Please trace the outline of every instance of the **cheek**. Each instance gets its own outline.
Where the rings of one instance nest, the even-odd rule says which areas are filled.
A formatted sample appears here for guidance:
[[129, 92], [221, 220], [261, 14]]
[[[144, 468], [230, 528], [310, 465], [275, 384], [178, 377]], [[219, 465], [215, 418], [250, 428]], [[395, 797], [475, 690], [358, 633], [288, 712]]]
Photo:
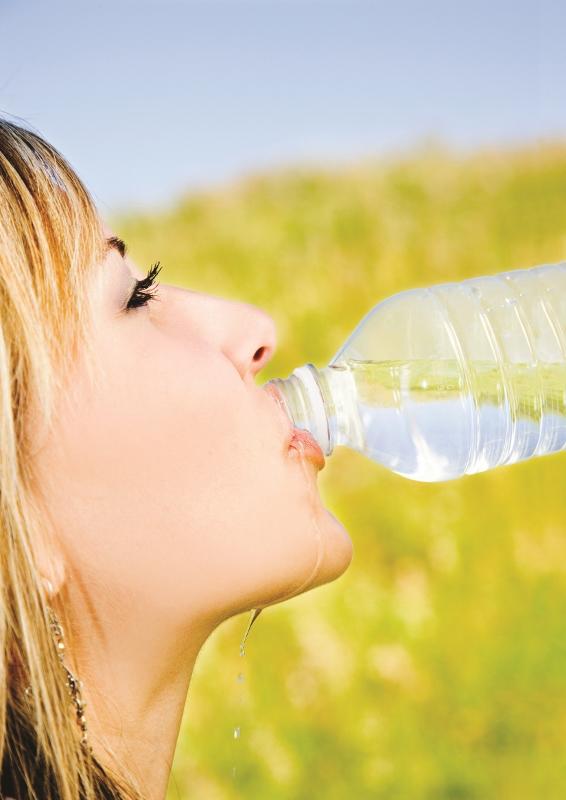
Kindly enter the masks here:
[[[203, 387], [212, 386], [222, 395], [225, 377], [212, 370], [203, 356], [180, 347], [166, 347], [157, 333], [151, 338], [101, 344], [97, 352], [104, 369], [92, 390], [84, 372], [78, 374], [58, 409], [57, 426], [37, 459], [38, 478], [54, 522], [72, 561], [93, 581], [101, 582], [107, 587], [120, 584], [136, 592], [155, 593], [156, 581], [163, 581], [169, 567], [187, 558], [180, 532], [188, 540], [192, 519], [186, 515], [186, 502], [194, 484], [204, 486], [215, 447], [215, 420], [220, 409], [213, 409]], [[198, 473], [204, 467], [203, 479]]]
[[191, 396], [189, 404], [173, 402], [168, 420], [169, 444], [166, 449], [155, 440], [155, 449], [163, 460], [159, 472], [168, 479], [159, 483], [160, 495], [155, 497], [155, 524], [163, 523], [158, 548], [165, 548], [159, 568], [163, 579], [167, 578], [172, 604], [195, 611], [202, 603], [202, 610], [248, 607], [254, 597], [277, 596], [303, 580], [315, 561], [318, 547], [313, 528], [313, 518], [320, 506], [312, 474], [308, 483], [299, 463], [291, 463], [283, 448], [283, 443], [269, 406], [262, 406], [230, 364], [218, 366]]
[[79, 381], [74, 402], [63, 409], [50, 447], [44, 452], [43, 479], [50, 488], [50, 504], [70, 558], [88, 583], [112, 593], [119, 592], [181, 621], [190, 614], [248, 607], [258, 598], [269, 600], [290, 591], [305, 579], [316, 560], [318, 549], [313, 519], [322, 513], [313, 477], [305, 474], [298, 463], [290, 463], [269, 405], [260, 403], [252, 387], [244, 383], [232, 364], [222, 355], [165, 342], [153, 333], [153, 339], [140, 343], [138, 353], [129, 343], [122, 353], [117, 343], [104, 354], [105, 377], [94, 396]]

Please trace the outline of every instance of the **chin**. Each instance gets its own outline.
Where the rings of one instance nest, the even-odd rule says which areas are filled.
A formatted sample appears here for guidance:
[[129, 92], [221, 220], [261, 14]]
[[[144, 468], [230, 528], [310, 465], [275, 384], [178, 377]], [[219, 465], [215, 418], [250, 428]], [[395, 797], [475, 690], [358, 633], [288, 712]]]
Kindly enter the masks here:
[[309, 550], [308, 559], [304, 553], [303, 562], [304, 566], [299, 575], [296, 571], [291, 582], [290, 580], [284, 589], [278, 593], [278, 598], [271, 603], [282, 602], [316, 587], [331, 582], [341, 576], [351, 563], [353, 555], [353, 546], [352, 541], [347, 531], [337, 518], [322, 505], [318, 510], [314, 521], [315, 531], [315, 537], [306, 532], [305, 536], [311, 535], [311, 540], [315, 546]]
[[323, 519], [320, 524], [323, 535], [322, 540], [323, 550], [319, 565], [313, 579], [311, 588], [333, 581], [342, 575], [351, 563], [353, 556], [353, 544], [349, 534], [342, 524], [328, 509], [324, 508], [321, 515]]

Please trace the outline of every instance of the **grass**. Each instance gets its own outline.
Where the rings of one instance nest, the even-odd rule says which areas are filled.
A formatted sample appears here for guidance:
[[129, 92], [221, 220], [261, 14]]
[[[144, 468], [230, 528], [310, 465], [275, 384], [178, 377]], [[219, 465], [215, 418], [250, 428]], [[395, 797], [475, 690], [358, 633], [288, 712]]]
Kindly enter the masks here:
[[[566, 787], [566, 455], [561, 453], [444, 483], [422, 484], [399, 477], [352, 451], [338, 447], [318, 481], [325, 504], [347, 526], [356, 547], [352, 566], [338, 581], [264, 612], [251, 633], [244, 662], [239, 656], [239, 642], [248, 618], [239, 617], [224, 624], [205, 646], [196, 665], [170, 783], [169, 799], [232, 800], [244, 797], [265, 800], [467, 800], [564, 798]], [[303, 169], [256, 176], [220, 191], [189, 195], [170, 209], [150, 215], [124, 215], [112, 222], [140, 266], [162, 259], [161, 280], [260, 305], [277, 321], [279, 348], [260, 378], [284, 377], [307, 360], [323, 368], [367, 311], [380, 300], [400, 290], [562, 260], [566, 250], [566, 144], [550, 143], [514, 151], [486, 151], [462, 158], [430, 147], [402, 160], [374, 162], [333, 173]], [[247, 678], [242, 686], [235, 679], [242, 666]], [[242, 738], [234, 740], [232, 730], [239, 724]]]

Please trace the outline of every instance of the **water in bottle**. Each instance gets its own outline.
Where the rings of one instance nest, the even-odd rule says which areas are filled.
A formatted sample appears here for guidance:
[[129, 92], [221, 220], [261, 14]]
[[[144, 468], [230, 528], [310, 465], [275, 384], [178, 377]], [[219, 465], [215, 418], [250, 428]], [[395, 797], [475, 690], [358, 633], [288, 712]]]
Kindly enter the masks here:
[[326, 367], [320, 370], [310, 363], [296, 369], [289, 378], [269, 381], [278, 391], [294, 426], [310, 431], [328, 457], [337, 445], [350, 447], [403, 476], [422, 481], [447, 480], [536, 456], [566, 449], [566, 264], [560, 263], [402, 292], [378, 304], [366, 315]]

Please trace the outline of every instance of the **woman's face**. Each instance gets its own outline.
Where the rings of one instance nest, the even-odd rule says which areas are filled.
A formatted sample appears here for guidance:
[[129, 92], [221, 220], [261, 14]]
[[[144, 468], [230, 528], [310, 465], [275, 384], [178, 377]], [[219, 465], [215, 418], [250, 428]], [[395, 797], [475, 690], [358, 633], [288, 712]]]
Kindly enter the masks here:
[[257, 307], [161, 283], [147, 306], [123, 311], [134, 280], [146, 275], [114, 245], [93, 275], [92, 300], [95, 325], [92, 333], [101, 371], [97, 384], [90, 384], [84, 364], [78, 364], [68, 391], [58, 407], [56, 426], [37, 456], [41, 485], [63, 551], [66, 572], [72, 570], [92, 598], [103, 598], [109, 606], [129, 599], [142, 614], [146, 609], [178, 626], [195, 619], [219, 621], [243, 610], [265, 606], [336, 578], [348, 567], [352, 554], [350, 538], [338, 521], [322, 506], [316, 483], [317, 468], [289, 446], [290, 424], [271, 396], [254, 380], [277, 345], [273, 320]]

